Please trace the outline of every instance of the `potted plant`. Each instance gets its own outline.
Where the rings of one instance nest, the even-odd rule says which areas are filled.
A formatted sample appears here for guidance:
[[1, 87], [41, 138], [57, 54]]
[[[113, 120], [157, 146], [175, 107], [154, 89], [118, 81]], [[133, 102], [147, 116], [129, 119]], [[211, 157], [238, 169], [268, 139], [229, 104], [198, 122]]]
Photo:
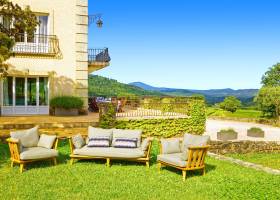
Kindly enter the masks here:
[[255, 127], [253, 127], [247, 130], [247, 136], [252, 137], [257, 137], [264, 138], [265, 134], [265, 133], [261, 128]]
[[238, 138], [238, 134], [235, 130], [230, 128], [231, 129], [224, 129], [220, 130], [217, 134], [217, 139], [223, 141], [236, 140]]
[[54, 114], [57, 116], [77, 116], [79, 113], [79, 109], [81, 109], [82, 108], [84, 103], [82, 99], [78, 97], [72, 96], [58, 96], [60, 97], [55, 97], [50, 101], [50, 105], [54, 110]]

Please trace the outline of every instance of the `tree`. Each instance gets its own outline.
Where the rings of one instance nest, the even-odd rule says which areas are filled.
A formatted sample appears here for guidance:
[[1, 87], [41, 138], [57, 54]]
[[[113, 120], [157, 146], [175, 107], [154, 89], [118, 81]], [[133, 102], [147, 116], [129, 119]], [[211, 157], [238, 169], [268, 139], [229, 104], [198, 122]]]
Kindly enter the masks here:
[[11, 57], [12, 53], [12, 48], [15, 43], [15, 39], [19, 33], [25, 33], [29, 35], [34, 35], [36, 28], [39, 23], [36, 16], [30, 9], [30, 6], [23, 9], [17, 4], [15, 4], [7, 0], [0, 0], [0, 77], [6, 74], [8, 66], [4, 62]]
[[280, 63], [278, 63], [274, 65], [263, 75], [261, 83], [262, 83], [264, 87], [269, 87], [280, 86]]
[[233, 113], [236, 112], [237, 109], [241, 107], [241, 105], [242, 105], [240, 100], [234, 96], [229, 96], [225, 98], [224, 101], [219, 104], [219, 107], [222, 109]]
[[259, 106], [263, 113], [272, 117], [279, 117], [280, 115], [280, 86], [276, 86], [278, 87], [262, 87], [259, 92], [257, 96], [255, 97], [255, 101]]

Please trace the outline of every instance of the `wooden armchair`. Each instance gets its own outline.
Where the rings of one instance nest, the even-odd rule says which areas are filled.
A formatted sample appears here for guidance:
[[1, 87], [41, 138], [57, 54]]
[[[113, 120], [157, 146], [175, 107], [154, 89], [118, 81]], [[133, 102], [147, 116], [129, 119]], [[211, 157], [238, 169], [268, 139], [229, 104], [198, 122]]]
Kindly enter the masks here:
[[[183, 152], [169, 155], [167, 154], [162, 154], [162, 145], [160, 141], [159, 140], [160, 150], [160, 154], [157, 161], [158, 163], [158, 170], [161, 171], [161, 167], [165, 166], [169, 166], [182, 170], [183, 180], [185, 182], [186, 178], [187, 171], [200, 170], [202, 170], [202, 175], [205, 175], [205, 157], [210, 146], [209, 145], [199, 146], [194, 146], [188, 147], [188, 151], [185, 152], [187, 157], [186, 161], [185, 161], [181, 159], [181, 154], [182, 156]], [[165, 155], [167, 159], [164, 158]], [[182, 139], [179, 141], [182, 142]], [[169, 161], [170, 159], [171, 157], [171, 161]]]
[[[8, 143], [11, 156], [11, 167], [15, 166], [14, 165], [14, 163], [16, 163], [20, 165], [20, 172], [22, 173], [26, 164], [29, 163], [44, 160], [52, 160], [55, 166], [57, 163], [56, 157], [58, 156], [53, 156], [45, 158], [27, 159], [21, 159], [21, 148], [18, 139], [9, 138], [6, 140]], [[57, 137], [53, 145], [52, 149], [57, 150], [58, 143], [58, 139]], [[36, 147], [35, 147], [33, 148], [38, 148]], [[30, 147], [29, 149], [31, 149]]]

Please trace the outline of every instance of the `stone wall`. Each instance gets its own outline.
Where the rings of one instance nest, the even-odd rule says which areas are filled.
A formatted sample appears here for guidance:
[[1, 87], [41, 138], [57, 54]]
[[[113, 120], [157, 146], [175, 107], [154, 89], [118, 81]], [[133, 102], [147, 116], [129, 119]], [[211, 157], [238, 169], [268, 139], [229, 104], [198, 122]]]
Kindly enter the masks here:
[[228, 141], [229, 142], [217, 141], [211, 141], [210, 153], [211, 152], [218, 154], [222, 154], [233, 153], [243, 154], [255, 152], [255, 153], [276, 152], [280, 152], [280, 142], [273, 142], [253, 141], [237, 141], [232, 142]]

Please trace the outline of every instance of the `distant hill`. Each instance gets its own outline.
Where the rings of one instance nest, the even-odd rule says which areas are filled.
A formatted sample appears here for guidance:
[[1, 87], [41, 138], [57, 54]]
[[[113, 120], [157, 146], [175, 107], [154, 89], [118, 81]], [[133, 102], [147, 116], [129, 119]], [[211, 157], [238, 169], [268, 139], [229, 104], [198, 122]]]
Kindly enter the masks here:
[[139, 87], [122, 83], [121, 83], [116, 80], [107, 78], [100, 76], [94, 75], [90, 75], [89, 78], [89, 96], [101, 96], [105, 97], [122, 96], [161, 96], [165, 95], [161, 93], [156, 91], [145, 90]]
[[241, 100], [243, 104], [248, 105], [252, 104], [254, 96], [258, 93], [258, 89], [246, 89], [234, 90], [229, 88], [223, 89], [198, 90], [188, 89], [164, 88], [166, 87], [156, 87], [140, 82], [134, 82], [129, 84], [130, 85], [136, 86], [146, 90], [159, 92], [166, 95], [175, 96], [189, 96], [197, 94], [204, 95], [208, 104], [214, 104], [223, 101], [226, 96], [235, 96]]

